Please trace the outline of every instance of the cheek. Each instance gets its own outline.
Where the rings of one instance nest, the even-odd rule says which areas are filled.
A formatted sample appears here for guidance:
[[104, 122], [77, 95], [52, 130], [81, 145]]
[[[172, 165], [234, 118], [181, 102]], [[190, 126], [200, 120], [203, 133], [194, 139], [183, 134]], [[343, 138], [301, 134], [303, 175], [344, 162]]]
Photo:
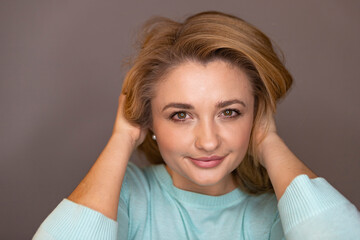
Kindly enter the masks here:
[[252, 127], [252, 121], [243, 121], [237, 124], [234, 124], [234, 126], [227, 128], [226, 131], [223, 131], [223, 140], [225, 141], [226, 145], [233, 149], [235, 151], [245, 152], [245, 154], [247, 150], [249, 145]]
[[157, 136], [157, 142], [160, 152], [164, 159], [170, 158], [168, 156], [178, 155], [182, 155], [186, 154], [186, 150], [190, 148], [192, 141], [191, 134], [184, 128], [177, 126], [176, 128], [172, 122], [164, 121], [158, 121], [154, 120], [154, 130]]

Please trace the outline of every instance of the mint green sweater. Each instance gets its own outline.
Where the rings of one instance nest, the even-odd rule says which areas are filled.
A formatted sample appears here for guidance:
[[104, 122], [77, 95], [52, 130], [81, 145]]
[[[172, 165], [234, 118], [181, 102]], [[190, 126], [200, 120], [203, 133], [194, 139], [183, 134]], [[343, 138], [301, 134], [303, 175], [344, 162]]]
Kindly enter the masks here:
[[153, 240], [172, 239], [204, 239], [209, 240], [244, 239], [275, 240], [286, 239], [291, 240], [322, 239], [331, 240], [360, 239], [360, 214], [356, 208], [323, 178], [310, 179], [305, 175], [300, 175], [293, 180], [278, 203], [274, 194], [264, 194], [256, 196], [251, 196], [238, 189], [221, 196], [209, 196], [182, 190], [173, 186], [171, 178], [163, 165], [156, 165], [142, 169], [129, 162], [123, 184], [119, 202], [117, 222], [89, 208], [65, 199], [59, 204], [40, 226], [33, 239], [37, 240], [72, 239], [140, 239]]

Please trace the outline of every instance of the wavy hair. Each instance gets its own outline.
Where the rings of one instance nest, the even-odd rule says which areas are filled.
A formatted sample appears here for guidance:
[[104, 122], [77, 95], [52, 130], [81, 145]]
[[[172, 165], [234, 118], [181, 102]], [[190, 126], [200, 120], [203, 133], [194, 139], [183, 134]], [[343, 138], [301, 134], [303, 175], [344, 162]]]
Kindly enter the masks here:
[[[151, 106], [151, 100], [154, 96], [156, 86], [162, 78], [173, 68], [186, 61], [196, 61], [205, 64], [216, 59], [220, 59], [230, 63], [244, 71], [251, 83], [254, 99], [254, 123], [247, 153], [240, 165], [232, 172], [240, 188], [251, 194], [259, 194], [273, 190], [269, 177], [265, 168], [258, 163], [257, 146], [253, 134], [259, 126], [260, 120], [264, 117], [270, 119], [275, 111], [278, 100], [282, 98], [290, 88], [292, 84], [292, 78], [282, 62], [277, 55], [269, 38], [255, 27], [240, 18], [220, 12], [211, 11], [199, 13], [189, 17], [183, 22], [178, 22], [162, 17], [155, 17], [146, 22], [140, 36], [138, 54], [134, 60], [131, 68], [125, 77], [123, 88], [123, 92], [126, 93], [125, 116], [129, 121], [144, 127], [150, 127], [152, 123]], [[145, 153], [148, 160], [154, 164], [164, 163], [156, 142], [151, 139], [152, 132], [149, 131], [144, 141], [138, 148]]]

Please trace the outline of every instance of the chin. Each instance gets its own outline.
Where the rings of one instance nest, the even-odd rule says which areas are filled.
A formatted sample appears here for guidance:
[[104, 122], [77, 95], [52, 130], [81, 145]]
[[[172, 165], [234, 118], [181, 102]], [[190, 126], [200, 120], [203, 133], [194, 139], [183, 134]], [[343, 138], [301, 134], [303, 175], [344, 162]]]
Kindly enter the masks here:
[[194, 178], [190, 178], [190, 180], [194, 183], [199, 186], [206, 187], [214, 186], [218, 184], [226, 176], [220, 177], [218, 176], [220, 175], [214, 176], [216, 177], [210, 176], [204, 176], [202, 177], [198, 175]]

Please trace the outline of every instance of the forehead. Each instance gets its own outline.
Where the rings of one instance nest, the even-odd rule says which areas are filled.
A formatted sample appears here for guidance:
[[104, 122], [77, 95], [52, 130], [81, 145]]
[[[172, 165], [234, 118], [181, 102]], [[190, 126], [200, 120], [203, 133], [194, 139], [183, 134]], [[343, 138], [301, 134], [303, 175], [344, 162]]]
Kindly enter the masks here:
[[187, 102], [193, 104], [203, 104], [227, 100], [237, 98], [242, 100], [250, 105], [253, 103], [253, 96], [250, 82], [244, 71], [239, 68], [221, 60], [215, 60], [205, 64], [193, 61], [187, 61], [175, 67], [166, 74], [156, 87], [155, 92], [155, 97], [152, 101], [156, 104], [165, 104], [169, 102]]

